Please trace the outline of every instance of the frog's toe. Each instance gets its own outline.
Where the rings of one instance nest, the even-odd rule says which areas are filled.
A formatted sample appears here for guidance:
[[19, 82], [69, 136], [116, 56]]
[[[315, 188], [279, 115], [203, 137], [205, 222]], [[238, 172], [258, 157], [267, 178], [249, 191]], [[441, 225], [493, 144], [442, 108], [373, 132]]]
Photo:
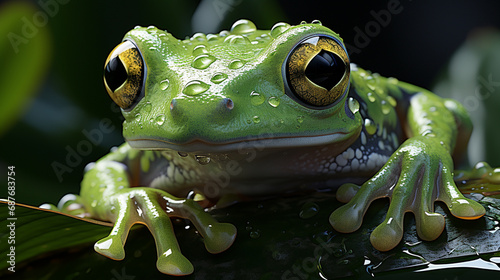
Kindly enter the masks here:
[[371, 243], [376, 250], [383, 251], [388, 251], [392, 249], [398, 245], [402, 238], [403, 234], [403, 229], [401, 221], [399, 219], [395, 219], [391, 217], [387, 219], [381, 224], [371, 233], [370, 238]]
[[438, 238], [444, 230], [445, 226], [445, 218], [441, 214], [437, 213], [425, 212], [421, 214], [416, 214], [416, 224], [418, 236], [423, 240], [428, 241], [432, 241]]
[[227, 223], [216, 223], [209, 226], [204, 237], [205, 246], [208, 252], [214, 254], [222, 252], [228, 249], [233, 243], [235, 239], [237, 231], [235, 226], [231, 224]]
[[345, 203], [349, 202], [356, 194], [360, 189], [361, 187], [355, 184], [349, 183], [341, 185], [336, 193], [336, 197], [339, 202]]
[[109, 236], [107, 237], [102, 239], [95, 243], [94, 248], [94, 250], [100, 254], [112, 259], [117, 260], [123, 260], [125, 257], [125, 253], [123, 244], [119, 238], [115, 236]]
[[353, 232], [360, 228], [363, 220], [363, 216], [369, 203], [365, 200], [360, 202], [360, 199], [353, 199], [347, 204], [342, 206], [337, 209], [331, 214], [329, 218], [329, 222], [336, 231], [344, 233], [348, 233]]
[[179, 276], [193, 274], [194, 268], [192, 264], [180, 251], [169, 249], [160, 255], [159, 256], [156, 264], [159, 271], [166, 274]]
[[463, 198], [456, 199], [451, 202], [451, 205], [448, 205], [449, 209], [453, 216], [457, 217], [461, 219], [469, 220], [473, 220], [478, 219], [485, 215], [485, 210], [483, 206], [476, 202], [472, 200], [462, 197]]

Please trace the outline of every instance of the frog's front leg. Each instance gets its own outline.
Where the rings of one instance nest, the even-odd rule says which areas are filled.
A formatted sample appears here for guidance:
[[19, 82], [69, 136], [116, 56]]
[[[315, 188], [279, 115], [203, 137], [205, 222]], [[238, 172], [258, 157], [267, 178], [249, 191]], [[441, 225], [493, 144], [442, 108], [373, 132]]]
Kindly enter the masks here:
[[[457, 133], [455, 112], [451, 103], [445, 104], [440, 98], [429, 93], [419, 93], [412, 98], [408, 116], [408, 132], [411, 137], [401, 145], [379, 172], [361, 186], [350, 184], [343, 185], [337, 192], [337, 197], [341, 202], [349, 202], [332, 213], [330, 217], [330, 222], [334, 228], [340, 232], [353, 232], [361, 226], [363, 216], [373, 200], [383, 197], [389, 197], [391, 201], [386, 218], [371, 234], [370, 239], [373, 246], [380, 251], [386, 251], [392, 249], [401, 241], [403, 234], [403, 220], [405, 212], [413, 212], [416, 219], [417, 232], [420, 238], [427, 241], [436, 239], [442, 232], [445, 226], [444, 216], [434, 212], [434, 201], [442, 201], [447, 205], [452, 215], [464, 219], [477, 219], [485, 214], [484, 208], [476, 202], [465, 198], [458, 190], [453, 180], [453, 160], [451, 156]], [[428, 102], [438, 107], [429, 111], [423, 110]]]
[[104, 159], [98, 162], [86, 172], [82, 185], [81, 197], [91, 216], [100, 219], [115, 222], [110, 234], [96, 243], [94, 247], [97, 252], [112, 259], [120, 260], [125, 257], [124, 245], [129, 231], [133, 224], [138, 223], [145, 224], [151, 232], [155, 240], [158, 255], [157, 268], [164, 273], [174, 275], [185, 275], [193, 272], [193, 266], [182, 254], [174, 234], [170, 217], [177, 217], [189, 219], [203, 236], [206, 248], [210, 253], [219, 253], [230, 247], [234, 240], [236, 233], [236, 228], [232, 224], [219, 223], [208, 214], [194, 200], [177, 198], [162, 190], [148, 187], [131, 187], [130, 182], [135, 180], [126, 180], [130, 175], [125, 165], [120, 162]]

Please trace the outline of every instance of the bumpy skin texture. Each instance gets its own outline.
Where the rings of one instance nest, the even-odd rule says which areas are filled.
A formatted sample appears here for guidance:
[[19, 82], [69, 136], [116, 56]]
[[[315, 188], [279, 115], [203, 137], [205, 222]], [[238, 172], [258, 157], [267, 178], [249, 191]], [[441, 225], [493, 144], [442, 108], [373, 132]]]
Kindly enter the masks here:
[[[233, 242], [237, 233], [233, 225], [216, 222], [193, 198], [220, 206], [238, 196], [278, 195], [290, 191], [321, 186], [329, 188], [341, 182], [366, 182], [361, 185], [345, 184], [336, 192], [338, 199], [348, 203], [331, 214], [330, 223], [339, 232], [352, 232], [360, 227], [364, 213], [375, 198], [389, 197], [391, 201], [386, 221], [374, 230], [371, 236], [372, 245], [379, 250], [390, 250], [401, 241], [404, 212], [416, 214], [418, 235], [425, 240], [434, 240], [444, 229], [444, 218], [434, 212], [434, 201], [445, 201], [453, 215], [465, 219], [477, 219], [485, 213], [479, 204], [462, 197], [452, 179], [453, 165], [452, 154], [465, 147], [471, 130], [470, 122], [462, 106], [454, 101], [442, 99], [423, 89], [369, 72], [349, 63], [341, 37], [319, 23], [292, 26], [280, 22], [270, 30], [257, 30], [254, 24], [240, 19], [230, 30], [215, 34], [196, 34], [185, 40], [178, 40], [167, 32], [152, 27], [132, 29], [124, 38], [137, 46], [145, 65], [143, 88], [134, 101], [130, 92], [118, 102], [132, 107], [123, 109], [126, 143], [95, 163], [88, 166], [82, 185], [80, 201], [91, 217], [116, 223], [110, 235], [95, 244], [96, 251], [113, 259], [124, 259], [124, 244], [130, 227], [135, 223], [146, 224], [156, 240], [158, 255], [157, 267], [163, 273], [181, 275], [193, 273], [193, 266], [181, 253], [172, 231], [171, 216], [190, 219], [204, 238], [207, 251], [214, 253], [225, 251]], [[306, 57], [297, 63], [308, 64], [307, 52], [290, 55], [305, 39], [312, 39], [306, 49], [316, 56], [320, 50], [313, 46], [318, 35], [332, 46], [327, 52], [337, 52], [337, 56], [325, 56], [327, 60], [343, 59], [337, 64], [346, 66], [343, 78], [331, 91], [309, 84], [311, 91], [319, 94], [334, 93], [328, 98], [316, 98], [333, 103], [322, 106], [307, 104], [291, 90], [287, 72], [295, 62], [289, 57]]]

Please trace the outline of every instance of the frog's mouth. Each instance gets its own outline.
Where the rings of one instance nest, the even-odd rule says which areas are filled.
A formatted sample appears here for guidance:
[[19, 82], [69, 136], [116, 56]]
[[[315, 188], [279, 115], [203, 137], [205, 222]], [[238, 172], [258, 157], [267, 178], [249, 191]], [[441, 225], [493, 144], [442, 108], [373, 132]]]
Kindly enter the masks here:
[[132, 148], [147, 150], [173, 150], [181, 152], [205, 154], [210, 153], [220, 153], [239, 152], [252, 150], [277, 149], [294, 148], [326, 145], [333, 144], [345, 145], [345, 141], [351, 143], [356, 139], [361, 130], [355, 130], [350, 132], [337, 132], [323, 135], [301, 136], [275, 136], [264, 135], [254, 138], [247, 137], [240, 139], [234, 139], [230, 141], [220, 142], [216, 143], [198, 139], [183, 143], [177, 143], [168, 139], [156, 138], [127, 138], [126, 140]]

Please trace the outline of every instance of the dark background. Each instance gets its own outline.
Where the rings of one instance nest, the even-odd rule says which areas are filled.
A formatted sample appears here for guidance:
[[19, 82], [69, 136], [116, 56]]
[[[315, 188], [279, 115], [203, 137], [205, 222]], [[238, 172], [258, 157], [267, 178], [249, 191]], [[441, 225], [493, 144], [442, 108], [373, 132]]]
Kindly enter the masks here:
[[[19, 116], [0, 137], [0, 178], [4, 178], [8, 166], [16, 165], [16, 201], [37, 206], [45, 202], [56, 203], [64, 193], [77, 193], [85, 164], [96, 160], [107, 153], [112, 146], [121, 144], [121, 116], [105, 92], [102, 81], [102, 69], [107, 55], [121, 40], [125, 33], [137, 25], [145, 26], [153, 25], [169, 31], [180, 39], [198, 32], [217, 32], [223, 29], [229, 29], [234, 21], [241, 18], [251, 19], [259, 29], [270, 29], [275, 22], [283, 21], [293, 24], [318, 19], [326, 26], [339, 33], [346, 43], [358, 49], [350, 48], [351, 60], [364, 68], [430, 89], [452, 55], [472, 32], [480, 28], [500, 27], [500, 1], [491, 0], [471, 1], [312, 1], [217, 0], [197, 1], [69, 1], [65, 5], [54, 0], [44, 1], [40, 3], [58, 3], [58, 9], [43, 28], [48, 31], [50, 41], [49, 62], [41, 82]], [[102, 140], [91, 145], [91, 152], [79, 158], [80, 162], [58, 178], [52, 166], [55, 162], [65, 165], [70, 150], [89, 140], [84, 133], [99, 130], [99, 124], [106, 119], [112, 120], [114, 131], [103, 133]], [[376, 21], [376, 15], [387, 15], [389, 10], [398, 10], [382, 23]], [[41, 9], [37, 1], [24, 1], [32, 4], [37, 9]], [[12, 26], [12, 32], [20, 32], [19, 26]], [[5, 74], [10, 69], [0, 68], [0, 75]], [[7, 190], [1, 189], [0, 197], [5, 197]], [[23, 83], [23, 77], [19, 77], [19, 83]]]

